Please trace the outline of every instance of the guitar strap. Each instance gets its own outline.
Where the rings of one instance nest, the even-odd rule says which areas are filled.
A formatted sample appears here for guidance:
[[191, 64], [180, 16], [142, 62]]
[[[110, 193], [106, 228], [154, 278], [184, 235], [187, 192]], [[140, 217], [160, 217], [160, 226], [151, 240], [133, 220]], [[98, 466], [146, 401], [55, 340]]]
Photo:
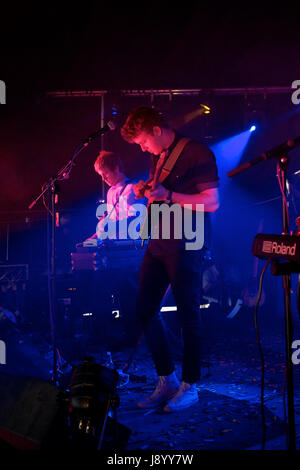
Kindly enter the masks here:
[[159, 179], [158, 177], [158, 182], [161, 183], [168, 177], [172, 170], [174, 166], [185, 146], [190, 140], [189, 138], [184, 137], [179, 140], [171, 153], [166, 160], [160, 174]]
[[[165, 160], [161, 165], [162, 167], [160, 170], [160, 159], [158, 160], [155, 171], [155, 174], [153, 178], [154, 188], [157, 180], [160, 184], [164, 181], [171, 172], [182, 151], [187, 143], [189, 142], [189, 138], [184, 137], [179, 140], [169, 156]], [[147, 224], [146, 222], [149, 216], [148, 212], [147, 210], [147, 215], [144, 221], [143, 226], [140, 231], [140, 235], [144, 243], [145, 239], [149, 238], [150, 235]], [[160, 171], [158, 178], [156, 177]], [[149, 204], [148, 202], [147, 209], [148, 209]], [[146, 225], [147, 227], [145, 231]]]

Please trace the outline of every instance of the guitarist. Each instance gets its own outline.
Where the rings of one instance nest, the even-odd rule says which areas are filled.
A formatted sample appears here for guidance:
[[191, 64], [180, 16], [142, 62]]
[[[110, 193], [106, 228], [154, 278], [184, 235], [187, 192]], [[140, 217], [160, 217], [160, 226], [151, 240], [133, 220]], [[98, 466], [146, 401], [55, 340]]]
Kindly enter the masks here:
[[[174, 227], [170, 226], [170, 239], [158, 238], [150, 238], [140, 271], [137, 304], [137, 314], [140, 319], [159, 379], [157, 386], [152, 395], [138, 402], [138, 407], [145, 409], [163, 406], [165, 412], [176, 411], [190, 406], [198, 401], [196, 383], [200, 378], [200, 340], [202, 327], [199, 307], [203, 250], [187, 250], [184, 236], [178, 240], [174, 235]], [[157, 110], [147, 107], [139, 107], [130, 112], [120, 132], [127, 142], [139, 145], [142, 151], [151, 153], [152, 167], [149, 181], [139, 183], [136, 189], [140, 196], [145, 195], [152, 204], [166, 203], [179, 205], [182, 211], [185, 204], [192, 205], [193, 213], [197, 209], [196, 204], [204, 204], [205, 246], [209, 245], [209, 213], [217, 210], [219, 206], [218, 187], [218, 173], [214, 155], [204, 144], [191, 140], [187, 140], [169, 174], [162, 182], [157, 176], [157, 169], [163, 159], [162, 167], [164, 170], [168, 157], [173, 155], [182, 138], [176, 131], [168, 126], [163, 117]], [[170, 283], [176, 303], [184, 342], [182, 373], [181, 382], [177, 378], [166, 340], [165, 333], [160, 317], [160, 306], [166, 290]], [[175, 219], [170, 219], [172, 225]]]

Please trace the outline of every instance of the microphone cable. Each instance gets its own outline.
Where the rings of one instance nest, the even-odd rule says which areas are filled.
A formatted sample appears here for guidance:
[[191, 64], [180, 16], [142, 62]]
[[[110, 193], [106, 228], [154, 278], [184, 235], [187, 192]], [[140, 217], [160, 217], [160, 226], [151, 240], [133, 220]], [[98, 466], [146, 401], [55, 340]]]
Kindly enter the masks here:
[[261, 390], [260, 394], [261, 410], [262, 434], [262, 450], [265, 450], [266, 434], [265, 409], [264, 408], [264, 389], [265, 367], [264, 356], [262, 347], [260, 337], [257, 314], [262, 292], [264, 274], [265, 274], [267, 267], [271, 259], [269, 258], [265, 264], [263, 268], [262, 272], [260, 276], [259, 289], [256, 301], [254, 313], [254, 322], [256, 334], [256, 338], [258, 346], [261, 363]]

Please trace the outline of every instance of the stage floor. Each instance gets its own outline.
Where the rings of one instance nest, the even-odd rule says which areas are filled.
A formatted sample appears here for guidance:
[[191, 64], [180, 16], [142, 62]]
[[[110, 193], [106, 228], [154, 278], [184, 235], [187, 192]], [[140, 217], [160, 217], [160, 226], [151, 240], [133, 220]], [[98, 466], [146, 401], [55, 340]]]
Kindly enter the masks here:
[[[152, 393], [156, 385], [156, 376], [151, 359], [143, 342], [129, 370], [131, 376], [128, 384], [119, 390], [120, 402], [118, 413], [118, 421], [130, 428], [132, 432], [126, 450], [142, 449], [147, 450], [159, 449], [166, 450], [258, 450], [262, 449], [261, 394], [261, 367], [254, 329], [249, 328], [248, 332], [243, 334], [234, 328], [231, 332], [225, 329], [210, 342], [210, 350], [206, 357], [201, 379], [197, 384], [199, 402], [188, 409], [168, 414], [161, 410], [147, 411], [138, 409], [136, 403], [142, 397]], [[278, 331], [272, 334], [263, 334], [261, 339], [264, 352], [265, 368], [264, 395], [266, 431], [265, 450], [287, 450], [285, 411], [283, 400], [283, 392], [285, 385], [285, 341], [284, 332]], [[294, 366], [294, 388], [297, 449], [300, 449], [300, 364]], [[125, 352], [114, 354], [116, 362], [121, 362]], [[176, 361], [178, 376], [180, 379], [180, 361]], [[295, 322], [295, 338], [300, 325]]]
[[[233, 320], [227, 320], [214, 316], [207, 323], [201, 380], [197, 384], [199, 402], [191, 407], [182, 411], [168, 414], [159, 409], [148, 411], [138, 409], [136, 403], [142, 397], [151, 394], [156, 385], [156, 375], [150, 355], [143, 340], [136, 351], [128, 371], [129, 378], [128, 383], [118, 387], [117, 392], [120, 402], [117, 412], [117, 421], [132, 430], [124, 451], [149, 450], [260, 450], [262, 443], [262, 431], [260, 398], [261, 390], [261, 364], [253, 321], [252, 313], [246, 317], [242, 310], [240, 315]], [[264, 391], [266, 430], [265, 450], [283, 450], [287, 449], [285, 415], [283, 396], [285, 384], [285, 335], [283, 318], [265, 316], [260, 323], [260, 331], [265, 363], [265, 387]], [[15, 367], [1, 366], [3, 372], [18, 375], [32, 375], [46, 381], [49, 368], [49, 353], [45, 362], [45, 350], [41, 351], [41, 344], [37, 341], [34, 349], [25, 335], [20, 348], [20, 355], [15, 357]], [[105, 349], [94, 342], [90, 351], [78, 348], [78, 338], [74, 344], [61, 342], [60, 353], [67, 363], [80, 363], [81, 355], [86, 353], [94, 357], [95, 361], [104, 364]], [[300, 364], [294, 366], [294, 387], [297, 448], [300, 449]], [[111, 352], [116, 369], [123, 369], [134, 348], [115, 345]], [[177, 373], [180, 380], [181, 342], [173, 333], [170, 337]], [[294, 315], [294, 339], [300, 339], [300, 322], [298, 316]], [[70, 369], [64, 378], [66, 386], [70, 378]]]

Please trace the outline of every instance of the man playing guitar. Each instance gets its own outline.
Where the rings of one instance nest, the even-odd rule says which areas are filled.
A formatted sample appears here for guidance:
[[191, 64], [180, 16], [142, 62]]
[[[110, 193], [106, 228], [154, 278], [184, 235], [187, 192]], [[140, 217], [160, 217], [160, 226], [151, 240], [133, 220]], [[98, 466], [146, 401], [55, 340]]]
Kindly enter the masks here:
[[[177, 411], [198, 402], [196, 383], [200, 378], [200, 344], [202, 325], [199, 307], [203, 250], [186, 250], [185, 237], [178, 239], [174, 236], [174, 227], [170, 226], [170, 239], [150, 238], [140, 271], [137, 304], [137, 314], [140, 319], [151, 354], [159, 377], [158, 384], [152, 395], [138, 402], [138, 406], [144, 409], [162, 406], [165, 412]], [[204, 204], [205, 238], [205, 245], [209, 244], [209, 213], [217, 210], [219, 206], [217, 169], [214, 155], [207, 147], [200, 143], [192, 140], [186, 140], [180, 154], [172, 169], [161, 183], [158, 174], [164, 171], [166, 163], [182, 140], [180, 135], [167, 125], [160, 113], [153, 108], [139, 107], [130, 112], [120, 132], [127, 142], [139, 145], [143, 152], [148, 151], [152, 156], [152, 166], [149, 179], [146, 183], [140, 182], [135, 189], [139, 196], [145, 195], [152, 204], [178, 204], [183, 212], [187, 204], [194, 216], [200, 204]], [[170, 283], [173, 292], [182, 329], [184, 344], [181, 383], [177, 379], [173, 362], [168, 347], [163, 326], [160, 317], [160, 307], [162, 299]]]

